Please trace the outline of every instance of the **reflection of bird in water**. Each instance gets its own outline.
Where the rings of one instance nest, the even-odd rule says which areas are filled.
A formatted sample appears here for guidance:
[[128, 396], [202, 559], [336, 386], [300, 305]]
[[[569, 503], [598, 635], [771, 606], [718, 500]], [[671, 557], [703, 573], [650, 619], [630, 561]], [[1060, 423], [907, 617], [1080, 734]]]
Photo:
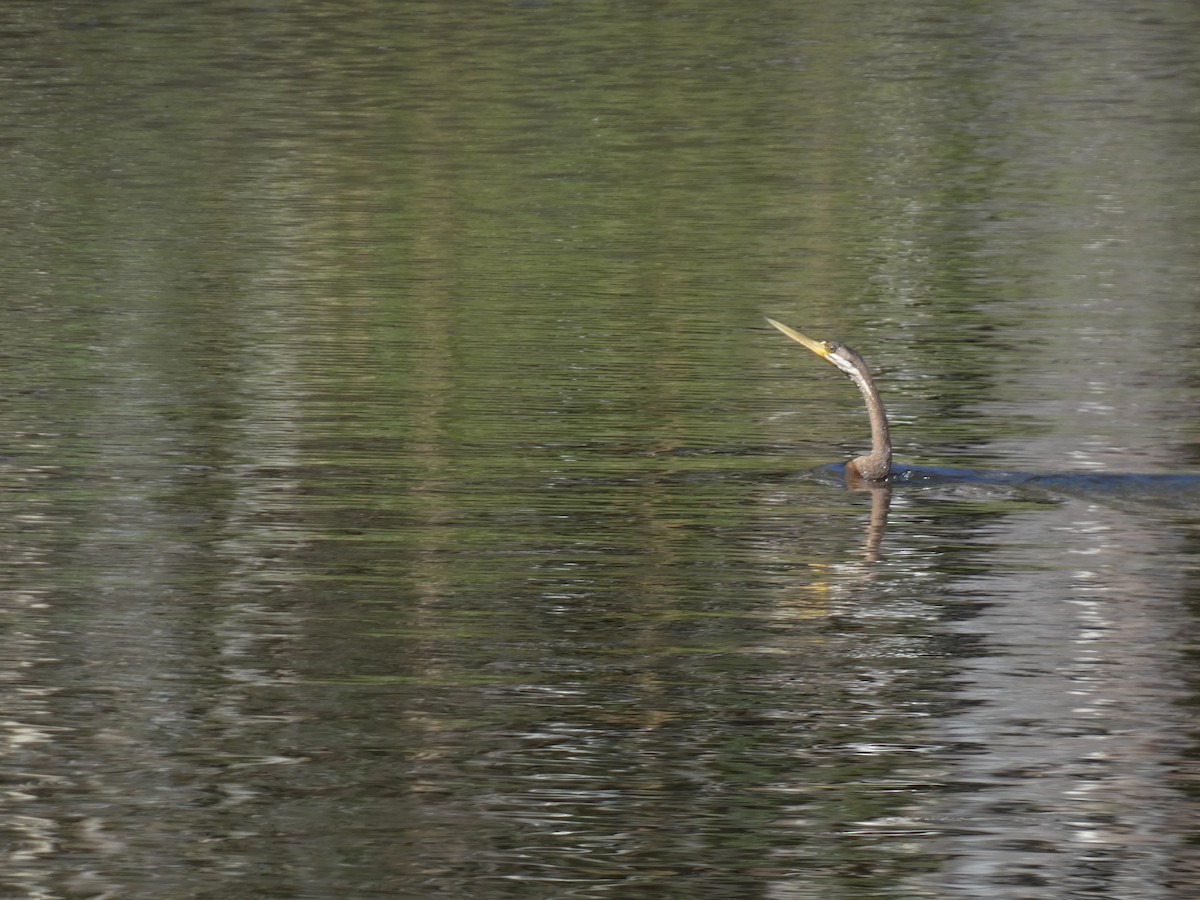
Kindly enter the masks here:
[[891, 478], [892, 450], [886, 413], [866, 362], [853, 349], [838, 343], [814, 340], [775, 320], [767, 318], [769, 323], [789, 337], [798, 342], [843, 372], [858, 386], [866, 402], [871, 427], [872, 445], [871, 452], [851, 460], [846, 466], [847, 481], [886, 482]]

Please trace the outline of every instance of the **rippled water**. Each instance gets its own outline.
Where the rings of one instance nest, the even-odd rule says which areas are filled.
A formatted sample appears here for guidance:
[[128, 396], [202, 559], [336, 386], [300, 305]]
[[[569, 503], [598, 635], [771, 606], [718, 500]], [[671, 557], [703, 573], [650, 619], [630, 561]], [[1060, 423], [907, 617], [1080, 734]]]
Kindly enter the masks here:
[[[1197, 354], [1198, 21], [1188, 5], [890, 3], [624, 6], [566, 3], [154, 7], [133, 1], [97, 7], [18, 2], [4, 36], [4, 208], [0, 481], [0, 825], [7, 850], [0, 893], [15, 897], [363, 897], [1184, 898], [1200, 885], [1196, 817]], [[854, 386], [764, 324], [764, 313], [858, 348], [876, 367], [903, 465], [970, 469], [874, 491], [849, 491], [828, 467], [865, 448], [867, 425]]]

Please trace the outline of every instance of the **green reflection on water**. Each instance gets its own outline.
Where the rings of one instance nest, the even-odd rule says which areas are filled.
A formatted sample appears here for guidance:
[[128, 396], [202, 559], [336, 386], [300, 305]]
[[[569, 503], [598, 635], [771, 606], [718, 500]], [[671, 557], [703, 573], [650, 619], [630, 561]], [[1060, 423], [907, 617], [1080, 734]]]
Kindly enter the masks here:
[[[1120, 11], [912, 4], [312, 4], [237, 9], [201, 1], [168, 12], [129, 2], [94, 10], [28, 2], [5, 36], [4, 299], [0, 309], [5, 385], [0, 483], [8, 775], [15, 784], [6, 834], [25, 852], [6, 889], [192, 896], [185, 879], [298, 898], [435, 888], [453, 896], [508, 896], [514, 885], [558, 897], [565, 883], [632, 896], [734, 896], [799, 890], [859, 898], [933, 895], [912, 880], [951, 861], [1004, 858], [1001, 845], [947, 844], [906, 824], [950, 794], [1021, 788], [1001, 772], [974, 783], [962, 760], [989, 759], [988, 740], [1014, 736], [1024, 754], [1061, 744], [1033, 725], [945, 740], [959, 708], [1002, 706], [1006, 691], [962, 698], [997, 648], [949, 627], [1023, 592], [1060, 602], [1059, 576], [1097, 558], [1069, 526], [988, 545], [1063, 500], [941, 490], [899, 497], [878, 564], [863, 551], [870, 499], [794, 473], [859, 451], [866, 433], [856, 394], [761, 327], [764, 311], [857, 346], [878, 365], [906, 458], [963, 464], [1135, 461], [1171, 469], [1195, 443], [1195, 147], [1191, 126], [1193, 31], [1137, 16], [1121, 43], [1103, 40]], [[1189, 817], [1138, 774], [1183, 763], [1126, 742], [1163, 710], [1152, 674], [1178, 668], [1114, 604], [1113, 690], [1096, 707], [1142, 706], [1136, 728], [1117, 720], [1105, 744], [1118, 769], [1169, 820]], [[207, 760], [280, 758], [280, 746], [306, 761], [281, 776], [214, 773]], [[1109, 782], [1119, 833], [1157, 834]], [[1181, 558], [1124, 521], [1114, 531], [1145, 557]], [[1052, 828], [1082, 813], [1060, 796], [1042, 821], [1073, 859], [1078, 846]], [[1166, 566], [1138, 574], [1129, 596], [1171, 596]], [[113, 885], [61, 885], [63, 869], [96, 871]], [[1045, 643], [1071, 649], [1080, 635], [1048, 622]], [[1008, 596], [984, 592], [1014, 572], [1026, 579]], [[1102, 576], [1121, 576], [1128, 559], [1106, 551]]]

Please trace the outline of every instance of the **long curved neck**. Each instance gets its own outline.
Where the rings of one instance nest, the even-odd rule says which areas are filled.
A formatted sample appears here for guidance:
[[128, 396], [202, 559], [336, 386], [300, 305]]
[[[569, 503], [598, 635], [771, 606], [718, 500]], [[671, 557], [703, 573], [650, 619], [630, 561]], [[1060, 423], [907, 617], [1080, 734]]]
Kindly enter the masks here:
[[869, 373], [865, 371], [861, 373], [856, 372], [850, 376], [861, 392], [866, 402], [870, 422], [872, 446], [871, 452], [852, 461], [851, 465], [859, 476], [867, 480], [878, 481], [886, 479], [890, 473], [892, 458], [892, 448], [886, 412]]

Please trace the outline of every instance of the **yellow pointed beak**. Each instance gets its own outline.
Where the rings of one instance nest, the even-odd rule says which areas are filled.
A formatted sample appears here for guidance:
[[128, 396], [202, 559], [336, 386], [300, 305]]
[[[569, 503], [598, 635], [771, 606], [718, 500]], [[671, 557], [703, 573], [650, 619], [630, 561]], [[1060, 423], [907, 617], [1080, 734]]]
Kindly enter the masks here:
[[766, 317], [766, 321], [790, 338], [799, 343], [825, 360], [830, 362], [828, 346], [824, 342], [816, 341], [793, 329], [773, 319]]

